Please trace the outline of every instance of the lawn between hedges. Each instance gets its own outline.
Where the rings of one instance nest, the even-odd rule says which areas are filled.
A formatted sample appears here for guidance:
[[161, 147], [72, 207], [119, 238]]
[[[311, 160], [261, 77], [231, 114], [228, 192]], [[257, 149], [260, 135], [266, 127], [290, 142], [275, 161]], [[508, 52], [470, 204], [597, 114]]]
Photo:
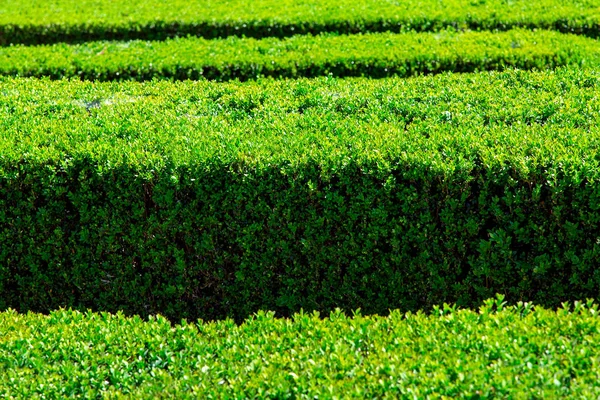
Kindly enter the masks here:
[[313, 0], [309, 2], [265, 0], [256, 1], [234, 0], [216, 2], [208, 0], [177, 0], [166, 3], [158, 0], [115, 1], [107, 2], [96, 0], [52, 0], [41, 3], [35, 0], [4, 0], [0, 6], [0, 45], [23, 43], [30, 44], [100, 40], [160, 39], [190, 35], [212, 38], [232, 36], [266, 37], [328, 32], [343, 34], [362, 32], [381, 32], [436, 31], [447, 28], [485, 30], [505, 30], [517, 27], [532, 29], [554, 29], [562, 32], [582, 34], [597, 37], [599, 20], [596, 3], [586, 0], [544, 0], [533, 2], [522, 0], [509, 1], [491, 0], [465, 2], [458, 0], [447, 1], [415, 0], [398, 2], [371, 0]]
[[24, 77], [49, 77], [54, 79], [74, 77], [89, 80], [111, 81], [115, 80], [190, 79], [207, 79], [223, 81], [234, 79], [247, 80], [265, 76], [290, 78], [322, 76], [365, 76], [369, 77], [406, 76], [445, 72], [466, 72], [512, 68], [537, 69], [555, 68], [561, 66], [595, 67], [600, 65], [600, 49], [597, 40], [549, 31], [512, 30], [507, 32], [465, 32], [445, 31], [433, 33], [378, 34], [301, 36], [283, 39], [269, 38], [261, 40], [245, 38], [230, 38], [223, 40], [209, 40], [197, 38], [178, 39], [161, 42], [130, 41], [126, 42], [94, 42], [78, 45], [60, 44], [48, 46], [13, 46], [0, 49], [0, 74]]
[[230, 321], [171, 324], [160, 315], [146, 321], [117, 314], [56, 310], [47, 315], [31, 313], [19, 314], [12, 310], [0, 313], [0, 395], [9, 398], [81, 397], [138, 398], [174, 397], [179, 398], [402, 398], [413, 399], [436, 398], [597, 398], [600, 394], [600, 322], [597, 305], [592, 302], [567, 304], [555, 311], [525, 303], [506, 308], [501, 296], [485, 302], [476, 312], [443, 305], [430, 314], [393, 312], [387, 317], [363, 316], [357, 311], [350, 317], [337, 310], [321, 319], [317, 314], [298, 313], [289, 319], [274, 319], [273, 313], [259, 312], [238, 325]]

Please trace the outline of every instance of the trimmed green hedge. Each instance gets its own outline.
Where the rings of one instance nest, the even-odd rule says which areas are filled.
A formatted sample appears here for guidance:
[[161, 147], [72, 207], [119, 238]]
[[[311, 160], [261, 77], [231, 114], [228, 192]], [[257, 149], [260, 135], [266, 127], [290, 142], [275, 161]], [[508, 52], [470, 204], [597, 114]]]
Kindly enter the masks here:
[[237, 326], [230, 320], [213, 323], [183, 323], [174, 326], [158, 315], [145, 322], [138, 317], [59, 310], [47, 316], [32, 313], [24, 315], [9, 311], [0, 314], [0, 396], [8, 398], [123, 397], [140, 399], [167, 398], [361, 398], [597, 398], [600, 394], [599, 386], [600, 322], [597, 306], [590, 301], [552, 311], [526, 303], [507, 308], [500, 298], [484, 302], [478, 312], [458, 309], [445, 305], [430, 315], [393, 312], [387, 317], [366, 317], [356, 312], [351, 318], [337, 310], [324, 319], [315, 314], [299, 313], [288, 319], [275, 319], [272, 313], [260, 312]]
[[563, 65], [600, 66], [600, 47], [597, 40], [549, 31], [532, 31], [515, 30], [502, 33], [478, 32], [457, 33], [453, 32], [392, 34], [373, 34], [342, 36], [298, 36], [282, 40], [272, 38], [263, 40], [232, 38], [221, 40], [208, 40], [195, 38], [170, 40], [165, 42], [98, 42], [81, 45], [56, 45], [36, 47], [19, 46], [0, 49], [0, 74], [23, 76], [48, 76], [52, 78], [76, 77], [89, 80], [150, 80], [155, 78], [184, 79], [244, 80], [265, 76], [281, 77], [348, 76], [382, 77], [396, 75], [401, 76], [448, 71], [463, 72], [482, 70], [501, 70], [509, 67], [545, 69]]
[[192, 35], [213, 38], [242, 35], [259, 38], [273, 36], [279, 37], [310, 33], [333, 32], [344, 34], [363, 32], [378, 32], [435, 31], [447, 28], [486, 30], [504, 30], [518, 27], [556, 30], [598, 37], [600, 19], [597, 3], [591, 0], [539, 0], [534, 2], [526, 0], [480, 0], [467, 2], [459, 0], [404, 0], [400, 2], [372, 0], [314, 0], [303, 2], [292, 0], [262, 0], [249, 2], [245, 0], [214, 1], [206, 0], [177, 0], [166, 2], [159, 0], [112, 1], [92, 0], [4, 0], [0, 5], [0, 44], [35, 44], [100, 40], [163, 39], [171, 37]]
[[509, 302], [525, 299], [552, 306], [569, 299], [598, 297], [600, 286], [600, 156], [600, 122], [599, 73], [561, 69], [556, 72], [533, 73], [519, 72], [449, 75], [405, 80], [329, 79], [216, 84], [208, 82], [96, 83], [2, 78], [0, 88], [0, 308], [46, 311], [62, 306], [145, 315], [159, 312], [170, 318], [243, 318], [259, 309], [271, 309], [284, 316], [298, 310], [362, 309], [368, 313], [385, 313], [390, 307], [413, 311], [446, 301], [471, 306], [496, 293], [505, 293]]

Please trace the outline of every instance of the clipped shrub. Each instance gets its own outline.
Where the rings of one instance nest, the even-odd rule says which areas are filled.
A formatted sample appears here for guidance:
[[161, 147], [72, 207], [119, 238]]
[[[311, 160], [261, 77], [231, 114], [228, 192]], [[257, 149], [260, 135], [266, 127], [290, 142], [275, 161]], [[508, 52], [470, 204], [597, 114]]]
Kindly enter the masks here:
[[594, 67], [599, 65], [599, 48], [597, 40], [549, 31], [537, 31], [515, 30], [501, 33], [479, 32], [455, 32], [388, 34], [363, 34], [347, 36], [298, 36], [281, 40], [273, 38], [260, 40], [244, 38], [230, 38], [223, 40], [208, 40], [196, 38], [176, 39], [163, 42], [96, 42], [79, 45], [61, 44], [35, 47], [19, 46], [0, 48], [0, 74], [27, 77], [49, 77], [55, 79], [75, 77], [82, 79], [103, 81], [168, 79], [172, 80], [205, 79], [224, 81], [234, 79], [244, 80], [266, 77], [291, 78], [325, 76], [365, 76], [378, 78], [392, 76], [406, 76], [446, 72], [467, 72], [489, 70], [503, 70], [507, 68], [542, 69], [566, 66]]
[[276, 319], [272, 313], [259, 312], [237, 326], [231, 321], [171, 324], [162, 316], [152, 317], [147, 321], [112, 314], [56, 310], [47, 316], [31, 313], [23, 316], [11, 310], [0, 314], [0, 394], [4, 397], [91, 397], [262, 398], [396, 398], [400, 397], [503, 398], [526, 397], [547, 398], [593, 398], [599, 396], [597, 356], [600, 350], [598, 307], [593, 302], [568, 304], [554, 312], [525, 302], [508, 308], [500, 298], [486, 301], [477, 312], [446, 305], [437, 308], [432, 315], [391, 312], [388, 317], [366, 317], [357, 312], [351, 317], [335, 309], [324, 319], [315, 314], [297, 313], [290, 319]]
[[328, 32], [343, 34], [378, 32], [438, 31], [447, 28], [481, 30], [505, 30], [520, 27], [530, 29], [547, 29], [598, 37], [599, 17], [596, 3], [582, 0], [545, 0], [535, 1], [519, 0], [507, 2], [503, 0], [464, 1], [406, 0], [398, 2], [371, 0], [313, 0], [309, 2], [265, 0], [256, 1], [234, 0], [215, 2], [204, 0], [175, 0], [167, 2], [159, 0], [129, 1], [121, 0], [108, 2], [97, 0], [51, 0], [41, 3], [35, 0], [4, 0], [0, 6], [0, 45], [21, 44], [38, 44], [62, 42], [81, 42], [99, 40], [159, 40], [190, 35], [212, 39], [230, 36], [263, 37], [280, 37]]
[[597, 296], [600, 285], [600, 228], [600, 200], [598, 159], [600, 104], [597, 94], [598, 73], [561, 69], [556, 72], [510, 72], [455, 76], [450, 75], [406, 80], [329, 79], [216, 84], [208, 82], [95, 83], [2, 78], [0, 102], [0, 308], [45, 311], [64, 306], [146, 315], [160, 313], [171, 319], [232, 317], [238, 319], [264, 308], [286, 316], [300, 309], [328, 311], [336, 307], [384, 314], [389, 309], [416, 310], [446, 301], [469, 307], [496, 293], [504, 293], [511, 303], [525, 298], [551, 307], [567, 299]]

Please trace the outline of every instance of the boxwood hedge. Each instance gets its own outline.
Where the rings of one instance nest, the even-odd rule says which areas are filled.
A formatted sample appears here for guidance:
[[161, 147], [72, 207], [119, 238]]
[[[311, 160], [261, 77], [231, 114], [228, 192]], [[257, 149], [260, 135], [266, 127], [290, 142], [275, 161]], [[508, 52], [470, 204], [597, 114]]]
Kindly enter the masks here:
[[262, 308], [286, 315], [298, 310], [362, 309], [368, 313], [385, 313], [390, 307], [413, 311], [446, 301], [472, 306], [496, 293], [503, 293], [511, 303], [525, 298], [551, 307], [566, 299], [597, 297], [600, 286], [600, 188], [599, 184], [600, 106], [598, 72], [561, 69], [555, 72], [519, 72], [449, 75], [405, 80], [325, 79], [216, 84], [208, 82], [97, 83], [1, 78], [0, 93], [0, 308], [43, 311], [65, 306], [148, 315], [159, 312], [169, 318], [243, 318]]
[[280, 37], [300, 34], [330, 32], [345, 34], [364, 32], [380, 32], [435, 31], [447, 28], [483, 30], [503, 30], [519, 27], [531, 29], [552, 29], [567, 33], [575, 33], [597, 37], [599, 30], [599, 16], [596, 2], [589, 0], [539, 0], [534, 2], [526, 0], [482, 0], [466, 2], [459, 0], [406, 0], [400, 1], [358, 0], [314, 0], [303, 2], [292, 0], [262, 0], [249, 2], [245, 0], [212, 1], [208, 0], [174, 0], [167, 2], [159, 0], [119, 0], [107, 2], [100, 0], [3, 0], [0, 6], [0, 44], [34, 44], [102, 40], [161, 39], [191, 35], [212, 38], [243, 35], [258, 38], [274, 36]]
[[322, 76], [367, 76], [371, 77], [406, 76], [447, 71], [466, 72], [481, 70], [500, 70], [512, 67], [527, 69], [553, 68], [563, 65], [594, 67], [600, 65], [600, 47], [597, 40], [549, 31], [536, 31], [513, 30], [501, 33], [444, 31], [436, 33], [374, 34], [343, 36], [298, 36], [282, 40], [271, 38], [262, 40], [233, 38], [222, 40], [210, 40], [195, 38], [178, 39], [161, 42], [94, 42], [81, 45], [19, 46], [0, 48], [0, 74], [30, 77], [47, 76], [53, 78], [77, 77], [90, 80], [212, 79], [221, 81], [235, 79], [245, 80], [265, 76], [292, 78]]
[[597, 305], [578, 303], [552, 311], [526, 303], [507, 308], [499, 298], [488, 301], [477, 311], [462, 310], [447, 305], [438, 308], [432, 315], [393, 312], [387, 317], [366, 317], [357, 312], [350, 317], [336, 309], [324, 319], [315, 314], [298, 313], [291, 319], [275, 319], [272, 313], [259, 312], [238, 326], [230, 321], [171, 324], [162, 316], [152, 317], [148, 321], [111, 314], [57, 310], [46, 316], [32, 313], [24, 315], [9, 311], [0, 314], [0, 396], [11, 398], [158, 398], [331, 398], [412, 398], [597, 398], [600, 394], [599, 386], [600, 322]]

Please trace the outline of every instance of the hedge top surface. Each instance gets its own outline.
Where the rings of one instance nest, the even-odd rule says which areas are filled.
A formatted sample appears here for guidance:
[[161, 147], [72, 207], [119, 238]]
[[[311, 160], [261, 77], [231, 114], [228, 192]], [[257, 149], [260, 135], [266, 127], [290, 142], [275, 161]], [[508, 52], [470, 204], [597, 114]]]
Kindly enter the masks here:
[[300, 163], [315, 159], [322, 166], [343, 164], [349, 160], [396, 162], [408, 161], [424, 163], [441, 172], [472, 167], [476, 164], [502, 165], [506, 163], [523, 172], [556, 163], [598, 172], [600, 137], [600, 100], [597, 95], [600, 76], [597, 72], [560, 69], [554, 72], [509, 72], [456, 75], [375, 81], [360, 78], [343, 80], [327, 78], [312, 80], [284, 81], [262, 80], [257, 82], [221, 84], [206, 82], [95, 83], [2, 78], [0, 88], [0, 162], [6, 166], [18, 160], [43, 162], [54, 160], [67, 164], [72, 157], [88, 157], [114, 165], [122, 162], [144, 165], [147, 170], [167, 165], [207, 165], [212, 163], [263, 166]]
[[46, 25], [55, 24], [82, 25], [111, 22], [116, 25], [132, 25], [153, 22], [203, 22], [256, 23], [262, 21], [286, 23], [308, 23], [322, 21], [334, 22], [341, 21], [352, 22], [373, 20], [404, 21], [433, 19], [453, 21], [458, 24], [479, 19], [531, 22], [556, 20], [561, 17], [566, 20], [578, 18], [593, 21], [600, 15], [598, 2], [588, 0], [542, 0], [534, 2], [521, 0], [507, 2], [502, 0], [465, 1], [451, 0], [440, 1], [430, 0], [386, 1], [372, 0], [313, 0], [309, 1], [281, 0], [261, 0], [249, 2], [244, 0], [178, 0], [167, 2], [159, 0], [107, 1], [97, 0], [51, 0], [41, 3], [35, 0], [4, 0], [0, 10], [0, 23], [15, 25]]
[[260, 312], [238, 326], [230, 320], [213, 323], [184, 323], [174, 326], [159, 316], [148, 321], [111, 314], [57, 310], [47, 316], [31, 313], [23, 315], [10, 310], [0, 314], [0, 395], [65, 397], [127, 396], [149, 398], [155, 396], [207, 398], [416, 398], [500, 398], [561, 397], [594, 398], [599, 395], [598, 381], [600, 341], [600, 322], [597, 305], [576, 302], [574, 309], [568, 305], [556, 311], [521, 303], [507, 308], [500, 298], [485, 302], [478, 312], [443, 306], [432, 315], [392, 312], [389, 317], [361, 316], [359, 311], [352, 318], [336, 310], [323, 320], [316, 314], [297, 313], [292, 319], [277, 319], [270, 313]]
[[289, 0], [263, 0], [250, 2], [243, 0], [213, 1], [209, 0], [180, 0], [165, 2], [157, 0], [116, 1], [84, 0], [54, 0], [41, 2], [34, 0], [4, 0], [0, 6], [0, 42], [5, 44], [16, 43], [44, 43], [60, 41], [84, 41], [97, 39], [134, 38], [157, 39], [190, 34], [213, 38], [221, 36], [244, 35], [257, 37], [274, 36], [286, 36], [302, 33], [316, 33], [325, 31], [343, 33], [374, 31], [404, 31], [408, 30], [431, 31], [446, 27], [484, 29], [505, 29], [517, 26], [532, 28], [551, 28], [563, 31], [596, 35], [600, 14], [597, 2], [588, 0], [547, 0], [535, 1], [519, 0], [507, 2], [503, 0], [487, 0], [466, 2], [458, 0], [435, 1], [431, 0], [388, 1], [368, 0], [315, 0], [304, 2]]

